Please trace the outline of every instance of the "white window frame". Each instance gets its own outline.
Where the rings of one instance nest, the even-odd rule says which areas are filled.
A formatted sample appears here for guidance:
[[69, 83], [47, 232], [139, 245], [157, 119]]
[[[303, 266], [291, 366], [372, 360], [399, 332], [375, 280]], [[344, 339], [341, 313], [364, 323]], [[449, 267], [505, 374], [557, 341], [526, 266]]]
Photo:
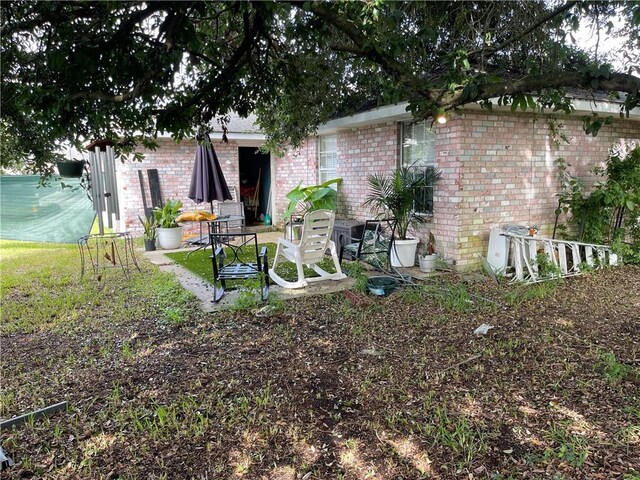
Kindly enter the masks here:
[[[321, 184], [329, 180], [337, 178], [338, 160], [338, 135], [323, 135], [318, 138], [318, 183]], [[337, 185], [332, 183], [331, 187], [337, 190]], [[327, 165], [331, 163], [332, 161], [332, 165]]]
[[[437, 166], [435, 160], [435, 144], [436, 136], [434, 132], [426, 121], [420, 122], [408, 122], [400, 123], [399, 167], [407, 167], [416, 171], [416, 174], [424, 173], [428, 169], [435, 169]], [[428, 216], [433, 215], [433, 193], [434, 187], [430, 186], [431, 192], [430, 199], [425, 201], [431, 206], [425, 211], [415, 210], [416, 214]], [[418, 150], [422, 149], [422, 153], [409, 154], [414, 148]]]

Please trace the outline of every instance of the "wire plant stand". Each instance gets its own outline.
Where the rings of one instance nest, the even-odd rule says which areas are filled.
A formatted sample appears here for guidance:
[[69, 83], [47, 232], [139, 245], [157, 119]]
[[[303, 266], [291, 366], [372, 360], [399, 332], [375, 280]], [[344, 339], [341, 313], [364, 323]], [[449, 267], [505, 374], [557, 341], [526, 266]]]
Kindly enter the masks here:
[[141, 271], [136, 259], [133, 247], [133, 239], [130, 233], [124, 232], [122, 233], [110, 233], [86, 235], [78, 239], [78, 246], [80, 251], [81, 263], [81, 279], [90, 264], [93, 273], [100, 281], [103, 273], [108, 269], [117, 268], [121, 269], [128, 279], [131, 264], [139, 271]]

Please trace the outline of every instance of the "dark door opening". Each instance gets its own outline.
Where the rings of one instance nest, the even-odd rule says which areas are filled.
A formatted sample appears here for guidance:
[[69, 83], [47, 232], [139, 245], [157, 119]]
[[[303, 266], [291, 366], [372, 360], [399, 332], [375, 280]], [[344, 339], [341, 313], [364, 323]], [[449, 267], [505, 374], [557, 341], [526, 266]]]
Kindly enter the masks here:
[[270, 154], [260, 152], [259, 148], [251, 147], [239, 147], [240, 196], [245, 206], [245, 212], [246, 222], [250, 224], [263, 223], [266, 214], [271, 214], [270, 200], [271, 182]]

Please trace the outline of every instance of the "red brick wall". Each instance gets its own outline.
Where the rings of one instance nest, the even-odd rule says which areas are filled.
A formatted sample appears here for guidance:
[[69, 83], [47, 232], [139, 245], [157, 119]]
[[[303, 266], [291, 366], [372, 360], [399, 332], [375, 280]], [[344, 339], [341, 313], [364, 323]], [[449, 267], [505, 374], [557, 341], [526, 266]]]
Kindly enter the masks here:
[[[617, 121], [602, 128], [597, 137], [584, 135], [580, 118], [561, 118], [569, 143], [555, 147], [550, 138], [548, 124], [545, 118], [522, 114], [490, 114], [482, 112], [466, 112], [449, 123], [462, 125], [453, 141], [458, 144], [457, 161], [459, 167], [457, 195], [448, 191], [458, 210], [455, 220], [458, 238], [454, 257], [460, 267], [479, 264], [478, 253], [485, 256], [490, 226], [506, 223], [537, 225], [542, 235], [548, 236], [552, 233], [558, 194], [560, 190], [555, 160], [563, 156], [571, 166], [570, 171], [592, 185], [596, 178], [589, 172], [595, 165], [602, 165], [612, 144], [621, 138], [640, 139], [640, 126], [639, 122]], [[441, 219], [439, 211], [435, 217]], [[450, 219], [450, 213], [444, 217]]]
[[[144, 211], [137, 171], [142, 169], [148, 205], [151, 208], [147, 173], [147, 169], [158, 169], [161, 191], [163, 200], [172, 199], [178, 199], [183, 201], [185, 211], [199, 209], [210, 210], [210, 204], [197, 204], [188, 198], [188, 193], [195, 156], [196, 148], [196, 142], [192, 140], [182, 142], [177, 145], [172, 139], [158, 139], [159, 147], [154, 151], [144, 150], [144, 159], [141, 163], [135, 162], [128, 162], [117, 165], [121, 211], [123, 217], [125, 230], [141, 235], [142, 229], [137, 216], [144, 217]], [[238, 146], [236, 142], [222, 143], [214, 142], [214, 146], [229, 187], [234, 186], [239, 192]], [[185, 224], [186, 233], [195, 233], [197, 226]]]
[[306, 141], [297, 149], [289, 149], [282, 158], [274, 158], [272, 155], [272, 161], [275, 161], [275, 178], [272, 182], [272, 188], [274, 203], [274, 213], [272, 216], [272, 223], [279, 224], [283, 223], [283, 215], [286, 210], [289, 201], [286, 198], [286, 194], [301, 183], [305, 186], [318, 184], [317, 146], [317, 138], [311, 138]]
[[[620, 138], [640, 139], [640, 123], [627, 121], [617, 121], [601, 130], [597, 137], [585, 136], [580, 118], [562, 118], [563, 130], [570, 142], [556, 148], [550, 139], [548, 123], [544, 117], [519, 114], [468, 111], [458, 115], [453, 115], [445, 125], [436, 125], [436, 161], [444, 176], [435, 189], [433, 218], [414, 234], [424, 239], [430, 229], [435, 235], [439, 252], [456, 263], [458, 268], [477, 267], [480, 262], [478, 254], [485, 256], [490, 228], [495, 225], [509, 223], [537, 225], [543, 235], [551, 235], [559, 187], [555, 160], [563, 156], [571, 166], [571, 172], [583, 178], [588, 185], [595, 181], [589, 170], [603, 162], [610, 146]], [[338, 176], [344, 178], [339, 195], [338, 218], [369, 219], [373, 214], [362, 206], [367, 194], [366, 178], [369, 173], [390, 171], [398, 165], [398, 123], [384, 123], [376, 126], [343, 131], [338, 134]], [[283, 183], [283, 195], [302, 179], [308, 185], [317, 181], [317, 152], [315, 148], [307, 148], [278, 165], [278, 179], [290, 179], [293, 171], [297, 181]]]
[[[482, 111], [465, 111], [458, 115], [453, 114], [445, 125], [436, 125], [436, 161], [444, 176], [435, 189], [433, 218], [416, 233], [424, 239], [431, 228], [437, 240], [438, 251], [455, 262], [458, 268], [478, 267], [479, 254], [485, 256], [490, 226], [507, 223], [539, 225], [542, 235], [551, 235], [559, 187], [555, 162], [558, 157], [564, 157], [571, 166], [570, 171], [592, 184], [595, 178], [588, 171], [605, 160], [610, 146], [621, 138], [640, 141], [640, 121], [614, 120], [613, 125], [603, 126], [597, 137], [585, 136], [580, 119], [559, 117], [569, 142], [556, 148], [550, 140], [548, 124], [544, 117], [525, 114], [489, 113]], [[398, 123], [387, 122], [374, 126], [347, 130], [338, 133], [338, 159], [337, 176], [344, 178], [339, 190], [338, 218], [366, 219], [373, 215], [361, 204], [367, 199], [367, 174], [392, 170], [398, 163]], [[176, 145], [171, 140], [163, 139], [155, 152], [145, 152], [144, 163], [118, 165], [122, 207], [127, 229], [139, 233], [141, 229], [137, 217], [143, 211], [137, 169], [158, 168], [163, 198], [180, 198], [188, 210], [207, 206], [194, 204], [187, 196], [195, 153], [195, 142], [186, 142]], [[318, 183], [317, 138], [311, 138], [298, 149], [291, 149], [281, 158], [272, 157], [276, 173], [272, 182], [274, 206], [273, 223], [282, 223], [282, 215], [287, 205], [286, 194], [298, 184], [311, 185]], [[239, 187], [238, 168], [238, 144], [232, 143], [215, 145], [226, 178], [230, 186]]]
[[462, 155], [459, 139], [466, 134], [464, 125], [460, 118], [453, 117], [444, 125], [433, 124], [436, 130], [435, 149], [436, 162], [437, 166], [442, 172], [442, 176], [434, 190], [434, 212], [431, 226], [428, 224], [423, 227], [423, 239], [430, 228], [436, 240], [436, 251], [447, 258], [457, 262], [458, 236], [460, 232], [460, 214], [459, 210], [460, 192], [463, 188], [461, 183], [462, 163], [461, 159]]
[[367, 177], [370, 173], [386, 173], [397, 167], [398, 157], [398, 123], [388, 123], [372, 127], [352, 130], [338, 134], [338, 157], [337, 176], [343, 179], [339, 191], [337, 217], [363, 220], [372, 217], [372, 212], [362, 205], [366, 199], [368, 190]]

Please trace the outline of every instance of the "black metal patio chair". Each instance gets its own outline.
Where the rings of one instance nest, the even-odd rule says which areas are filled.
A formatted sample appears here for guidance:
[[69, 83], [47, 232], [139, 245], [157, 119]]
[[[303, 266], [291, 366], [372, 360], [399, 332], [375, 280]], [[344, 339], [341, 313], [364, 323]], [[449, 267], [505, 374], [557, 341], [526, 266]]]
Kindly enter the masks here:
[[367, 263], [378, 270], [383, 271], [389, 270], [390, 266], [390, 256], [392, 244], [395, 235], [396, 221], [390, 217], [386, 219], [366, 220], [362, 236], [359, 238], [348, 237], [344, 235], [340, 235], [340, 242], [341, 246], [339, 256], [340, 264], [344, 258], [351, 260], [359, 260]]
[[[253, 232], [236, 232], [232, 233], [211, 233], [209, 238], [213, 253], [210, 257], [212, 261], [214, 293], [214, 302], [220, 301], [227, 286], [227, 281], [242, 281], [252, 279], [259, 279], [260, 283], [261, 299], [266, 300], [268, 296], [270, 286], [267, 247], [263, 245], [258, 252], [257, 234]], [[250, 261], [243, 260], [248, 254]]]

